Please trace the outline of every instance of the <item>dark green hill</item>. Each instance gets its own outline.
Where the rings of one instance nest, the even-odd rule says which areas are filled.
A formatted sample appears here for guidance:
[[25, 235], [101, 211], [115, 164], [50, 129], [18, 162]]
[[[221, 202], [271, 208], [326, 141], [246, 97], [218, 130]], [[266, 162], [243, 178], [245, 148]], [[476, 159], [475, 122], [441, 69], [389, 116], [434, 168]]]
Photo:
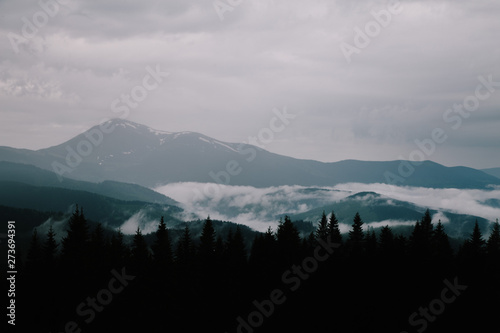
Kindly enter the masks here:
[[[135, 214], [141, 211], [148, 217], [152, 219], [157, 219], [162, 215], [170, 216], [172, 214], [180, 212], [182, 210], [176, 206], [140, 201], [124, 201], [85, 191], [65, 189], [61, 188], [33, 186], [17, 182], [0, 181], [0, 205], [18, 208], [24, 208], [37, 210], [43, 212], [72, 212], [76, 203], [84, 208], [87, 218], [115, 227], [119, 226], [125, 221]], [[8, 219], [14, 219], [17, 217], [13, 216]]]
[[100, 183], [95, 183], [64, 178], [59, 179], [55, 173], [35, 167], [31, 165], [0, 161], [0, 181], [10, 181], [24, 183], [29, 185], [51, 187], [85, 191], [121, 200], [134, 201], [140, 201], [163, 204], [176, 205], [176, 201], [164, 195], [147, 188], [138, 185], [113, 181], [104, 181]]

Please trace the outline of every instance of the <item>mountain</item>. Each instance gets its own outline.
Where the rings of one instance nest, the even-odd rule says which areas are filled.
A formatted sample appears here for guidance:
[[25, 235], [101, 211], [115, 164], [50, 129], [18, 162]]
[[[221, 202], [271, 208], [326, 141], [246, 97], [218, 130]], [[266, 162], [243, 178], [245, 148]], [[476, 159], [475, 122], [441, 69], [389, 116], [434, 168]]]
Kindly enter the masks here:
[[[292, 219], [312, 222], [314, 226], [320, 220], [323, 210], [327, 214], [328, 218], [333, 210], [340, 224], [344, 224], [350, 228], [355, 214], [359, 212], [364, 222], [368, 225], [372, 224], [375, 229], [389, 224], [396, 232], [408, 233], [415, 222], [421, 220], [427, 208], [418, 206], [408, 202], [398, 200], [373, 192], [359, 192], [336, 202], [314, 208], [305, 212], [297, 214], [289, 214]], [[431, 215], [435, 216], [435, 219], [442, 219], [447, 233], [450, 237], [467, 238], [472, 230], [476, 219], [483, 230], [488, 230], [489, 226], [489, 221], [480, 217], [454, 213], [444, 210], [436, 210], [430, 209]]]
[[[8, 181], [0, 181], [0, 202], [2, 206], [23, 209], [30, 209], [42, 212], [50, 212], [55, 213], [60, 212], [65, 213], [73, 211], [76, 203], [85, 209], [85, 215], [90, 219], [100, 222], [111, 227], [118, 227], [134, 216], [144, 221], [151, 221], [155, 220], [159, 221], [160, 216], [165, 215], [167, 220], [178, 220], [173, 216], [183, 211], [175, 206], [163, 204], [158, 204], [140, 201], [128, 201], [120, 200], [97, 194], [84, 191], [52, 187], [46, 187], [34, 186], [23, 183]], [[12, 215], [11, 220], [17, 217]]]
[[[99, 182], [107, 180], [138, 184], [150, 188], [173, 182], [210, 182], [261, 187], [285, 185], [328, 186], [349, 182], [372, 183], [390, 183], [389, 175], [399, 177], [398, 185], [444, 188], [448, 187], [463, 188], [484, 188], [491, 184], [500, 185], [500, 179], [475, 169], [463, 167], [447, 167], [427, 160], [416, 166], [412, 166], [410, 162], [400, 161], [376, 162], [349, 160], [331, 163], [297, 159], [272, 153], [252, 145], [223, 142], [195, 132], [184, 132], [174, 133], [154, 130], [143, 125], [120, 119], [113, 119], [89, 130], [60, 145], [36, 151], [6, 147], [0, 147], [0, 160], [33, 165], [43, 169], [52, 171], [62, 176], [80, 180]], [[414, 170], [405, 175], [408, 166]]]
[[500, 167], [496, 168], [492, 168], [484, 169], [480, 170], [488, 174], [496, 177], [500, 179]]
[[104, 181], [100, 183], [94, 183], [64, 178], [58, 179], [57, 175], [53, 172], [41, 169], [31, 165], [8, 162], [0, 162], [0, 181], [6, 181], [17, 182], [40, 187], [51, 187], [85, 191], [121, 200], [130, 201], [141, 201], [153, 203], [172, 205], [178, 205], [176, 201], [164, 195], [147, 188], [134, 184], [123, 183], [114, 181]]

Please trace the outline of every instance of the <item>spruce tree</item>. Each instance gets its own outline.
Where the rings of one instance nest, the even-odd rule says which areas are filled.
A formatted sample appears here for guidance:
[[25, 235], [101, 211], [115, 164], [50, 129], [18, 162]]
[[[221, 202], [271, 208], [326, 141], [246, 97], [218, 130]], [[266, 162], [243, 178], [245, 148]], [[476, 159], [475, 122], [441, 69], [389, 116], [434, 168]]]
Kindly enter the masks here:
[[276, 268], [275, 263], [277, 259], [277, 243], [274, 232], [273, 232], [271, 227], [268, 227], [267, 231], [263, 234], [257, 234], [253, 242], [250, 255], [249, 262], [255, 271], [259, 270], [268, 271], [272, 268]]
[[289, 264], [299, 259], [300, 250], [301, 246], [301, 241], [298, 230], [293, 224], [289, 216], [285, 216], [284, 221], [280, 220], [277, 230], [277, 242], [278, 250], [283, 259], [285, 263]]
[[473, 230], [468, 239], [466, 239], [464, 243], [459, 252], [459, 255], [467, 260], [472, 264], [478, 264], [482, 259], [485, 252], [485, 247], [486, 243], [483, 237], [477, 220], [476, 221]]
[[478, 222], [476, 219], [474, 228], [472, 233], [466, 243], [467, 251], [470, 255], [475, 256], [480, 256], [484, 254], [485, 246], [485, 242], [480, 229], [479, 226]]
[[328, 234], [328, 223], [325, 211], [323, 211], [322, 216], [317, 228], [316, 233], [316, 239], [321, 239], [326, 241]]
[[45, 264], [49, 270], [54, 268], [55, 266], [56, 257], [57, 249], [58, 245], [55, 239], [56, 235], [53, 229], [52, 225], [51, 224], [47, 233], [45, 242], [44, 243], [42, 249]]
[[314, 252], [313, 251], [317, 245], [317, 240], [314, 232], [311, 232], [308, 237], [304, 237], [302, 243], [302, 249], [303, 255], [309, 256], [310, 255]]
[[433, 229], [432, 218], [429, 209], [427, 209], [421, 221], [420, 226], [420, 233], [419, 244], [417, 245], [420, 255], [425, 258], [430, 258], [432, 251], [432, 247], [431, 242], [432, 244]]
[[62, 260], [67, 267], [71, 267], [78, 270], [85, 270], [86, 263], [88, 258], [88, 248], [89, 244], [88, 227], [87, 221], [82, 210], [80, 210], [77, 204], [75, 211], [71, 216], [68, 224], [69, 228], [67, 232], [67, 236], [62, 239]]
[[434, 229], [431, 242], [432, 254], [432, 258], [443, 261], [444, 260], [448, 260], [452, 257], [453, 253], [449, 241], [448, 237], [440, 220], [439, 220], [435, 230]]
[[215, 260], [217, 264], [222, 264], [224, 258], [225, 252], [225, 247], [224, 242], [221, 235], [218, 235], [215, 244], [215, 251], [214, 249]]
[[339, 223], [333, 211], [332, 212], [329, 219], [328, 228], [328, 232], [331, 238], [331, 242], [341, 244], [342, 242], [342, 236], [340, 232]]
[[194, 253], [193, 244], [190, 232], [189, 225], [188, 227], [187, 223], [182, 235], [177, 244], [176, 253], [176, 262], [182, 266], [187, 265], [191, 263], [194, 257]]
[[252, 243], [251, 252], [250, 250], [249, 264], [256, 269], [254, 266], [260, 265], [262, 262], [264, 257], [263, 242], [264, 235], [262, 234], [256, 234]]
[[394, 253], [397, 258], [402, 258], [406, 257], [407, 253], [407, 242], [408, 244], [407, 238], [400, 234], [401, 235], [396, 236], [394, 240]]
[[430, 241], [432, 234], [433, 230], [432, 219], [429, 209], [427, 209], [422, 219], [421, 224], [421, 228], [423, 235], [424, 239]]
[[380, 240], [379, 245], [380, 252], [382, 256], [382, 257], [387, 258], [392, 257], [394, 253], [395, 247], [395, 242], [393, 233], [391, 228], [387, 225], [381, 229], [379, 237]]
[[141, 231], [139, 227], [138, 227], [134, 236], [132, 245], [131, 254], [132, 269], [136, 272], [141, 272], [147, 269], [150, 259], [150, 255], [149, 251], [148, 246]]
[[250, 270], [254, 276], [258, 285], [268, 287], [267, 281], [273, 280], [282, 273], [282, 270], [284, 265], [278, 251], [276, 236], [271, 227], [270, 226], [264, 234], [257, 234], [252, 245], [249, 261]]
[[349, 231], [349, 242], [352, 243], [361, 243], [364, 239], [364, 233], [362, 228], [363, 222], [361, 218], [359, 213], [357, 212], [354, 217], [352, 226], [352, 230]]
[[493, 224], [493, 225], [491, 233], [486, 244], [486, 251], [489, 257], [493, 259], [500, 259], [500, 225], [497, 218], [496, 223]]
[[364, 233], [362, 228], [363, 222], [358, 211], [353, 218], [352, 230], [349, 231], [348, 247], [352, 255], [356, 256], [360, 255], [363, 251], [363, 244], [365, 240]]
[[115, 266], [123, 266], [129, 255], [128, 251], [128, 247], [126, 247], [123, 240], [124, 236], [120, 228], [118, 231], [112, 235], [110, 243], [110, 248], [109, 252], [110, 262]]
[[160, 268], [160, 270], [166, 269], [173, 261], [171, 244], [167, 227], [162, 215], [155, 235], [156, 237], [155, 241], [152, 247], [153, 252], [153, 256], [156, 267]]
[[41, 250], [42, 248], [36, 227], [33, 231], [27, 254], [26, 261], [26, 265], [28, 272], [35, 274], [41, 270], [42, 266], [42, 261]]
[[106, 251], [106, 241], [104, 235], [104, 230], [101, 223], [98, 223], [95, 228], [92, 232], [90, 237], [89, 248], [89, 260], [93, 269], [101, 272], [102, 273], [107, 270], [106, 263], [106, 259], [107, 259], [105, 255]]
[[238, 225], [234, 234], [234, 236], [228, 237], [227, 248], [227, 252], [228, 256], [227, 257], [229, 261], [229, 266], [235, 269], [241, 269], [247, 262], [247, 253], [246, 248], [240, 226]]
[[423, 237], [423, 233], [420, 221], [417, 221], [415, 224], [411, 234], [409, 238], [409, 251], [410, 255], [414, 258], [421, 258], [423, 255], [424, 242]]
[[198, 251], [199, 253], [199, 257], [201, 261], [207, 263], [207, 261], [212, 262], [214, 258], [215, 248], [216, 239], [215, 232], [212, 221], [209, 216], [208, 216], [204, 224], [202, 232], [200, 238], [200, 242]]
[[378, 246], [377, 239], [374, 229], [372, 227], [367, 230], [365, 242], [365, 247], [366, 253], [372, 257], [376, 255]]

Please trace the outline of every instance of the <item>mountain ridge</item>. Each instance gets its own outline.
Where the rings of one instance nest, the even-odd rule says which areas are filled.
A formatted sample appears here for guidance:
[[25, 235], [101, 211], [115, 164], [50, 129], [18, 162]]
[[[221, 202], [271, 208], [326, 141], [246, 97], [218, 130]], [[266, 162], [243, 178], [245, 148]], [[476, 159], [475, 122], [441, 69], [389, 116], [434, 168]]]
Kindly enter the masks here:
[[179, 204], [175, 200], [152, 190], [139, 185], [106, 180], [99, 183], [93, 183], [66, 178], [58, 179], [55, 173], [50, 171], [41, 169], [31, 165], [0, 161], [0, 181], [9, 181], [23, 183], [29, 185], [41, 187], [51, 187], [75, 190], [80, 190], [97, 194], [120, 200], [129, 201], [142, 201], [162, 204], [175, 205]]
[[196, 132], [171, 132], [156, 130], [146, 126], [122, 119], [113, 119], [92, 128], [59, 145], [34, 151], [0, 146], [0, 160], [33, 165], [46, 170], [54, 171], [60, 175], [74, 179], [95, 182], [110, 180], [136, 184], [151, 188], [174, 182], [199, 182], [262, 187], [286, 185], [329, 186], [350, 182], [369, 183], [392, 183], [390, 176], [397, 180], [397, 185], [428, 187], [485, 188], [489, 185], [500, 185], [500, 179], [475, 169], [464, 167], [446, 167], [431, 161], [425, 161], [418, 164], [406, 161], [370, 161], [348, 160], [330, 163], [298, 159], [273, 153], [249, 144], [224, 142]]
[[498, 168], [492, 168], [482, 169], [480, 170], [486, 173], [496, 177], [500, 179], [500, 167], [496, 167]]

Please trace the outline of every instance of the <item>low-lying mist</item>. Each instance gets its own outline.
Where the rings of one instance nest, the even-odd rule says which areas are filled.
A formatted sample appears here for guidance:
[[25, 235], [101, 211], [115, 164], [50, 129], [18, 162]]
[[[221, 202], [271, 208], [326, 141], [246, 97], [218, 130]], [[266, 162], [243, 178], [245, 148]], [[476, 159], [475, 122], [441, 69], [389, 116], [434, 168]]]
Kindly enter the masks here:
[[[359, 192], [375, 192], [388, 198], [388, 204], [392, 199], [408, 202], [420, 207], [433, 209], [438, 211], [433, 217], [434, 221], [449, 222], [445, 212], [477, 216], [493, 222], [500, 217], [500, 207], [490, 204], [498, 201], [500, 197], [500, 188], [494, 188], [490, 190], [460, 189], [442, 189], [374, 184], [348, 183], [330, 187], [281, 186], [274, 187], [258, 188], [247, 186], [235, 186], [206, 183], [185, 182], [168, 184], [154, 189], [180, 202], [185, 210], [185, 219], [200, 218], [206, 218], [209, 214], [211, 218], [243, 224], [260, 231], [264, 231], [270, 226], [274, 228], [283, 214], [296, 214], [337, 202]], [[370, 221], [365, 219], [364, 222], [376, 228], [386, 225], [412, 225], [416, 221], [394, 220]], [[341, 224], [341, 231], [345, 232], [351, 228], [349, 224]]]

